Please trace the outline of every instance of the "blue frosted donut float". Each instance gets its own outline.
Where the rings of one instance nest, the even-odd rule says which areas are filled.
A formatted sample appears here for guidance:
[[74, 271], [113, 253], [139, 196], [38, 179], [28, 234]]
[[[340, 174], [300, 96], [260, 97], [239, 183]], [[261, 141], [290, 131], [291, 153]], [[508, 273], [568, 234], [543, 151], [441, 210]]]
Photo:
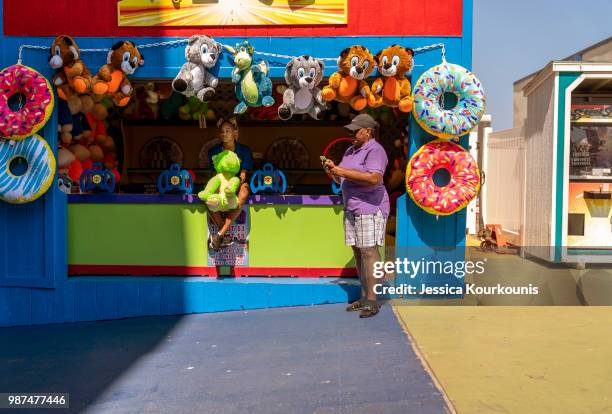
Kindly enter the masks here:
[[[0, 139], [0, 199], [13, 204], [21, 204], [33, 201], [43, 195], [49, 188], [54, 178], [56, 163], [53, 153], [46, 141], [38, 135], [33, 135], [19, 141]], [[23, 158], [27, 164], [27, 168], [23, 174], [15, 175], [11, 170], [11, 163], [18, 158]]]

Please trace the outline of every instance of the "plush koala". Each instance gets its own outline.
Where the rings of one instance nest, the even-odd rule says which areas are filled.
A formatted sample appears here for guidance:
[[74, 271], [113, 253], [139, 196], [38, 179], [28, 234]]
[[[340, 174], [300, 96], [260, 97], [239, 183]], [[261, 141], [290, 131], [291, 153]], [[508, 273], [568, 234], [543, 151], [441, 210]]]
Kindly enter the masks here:
[[323, 72], [324, 66], [323, 62], [313, 57], [307, 55], [303, 55], [290, 61], [286, 67], [285, 74], [285, 80], [288, 87], [285, 91], [283, 97], [283, 103], [278, 110], [279, 117], [284, 120], [290, 119], [293, 114], [309, 114], [312, 118], [318, 119], [319, 114], [327, 108], [327, 104], [323, 99], [321, 95], [321, 90], [318, 86], [323, 78]]
[[188, 96], [196, 96], [200, 101], [205, 102], [213, 96], [219, 80], [208, 71], [216, 65], [222, 50], [222, 46], [217, 42], [207, 36], [199, 35], [194, 35], [189, 39], [187, 47], [185, 49], [185, 57], [187, 61], [182, 67], [179, 73], [172, 83], [172, 87], [175, 91]]

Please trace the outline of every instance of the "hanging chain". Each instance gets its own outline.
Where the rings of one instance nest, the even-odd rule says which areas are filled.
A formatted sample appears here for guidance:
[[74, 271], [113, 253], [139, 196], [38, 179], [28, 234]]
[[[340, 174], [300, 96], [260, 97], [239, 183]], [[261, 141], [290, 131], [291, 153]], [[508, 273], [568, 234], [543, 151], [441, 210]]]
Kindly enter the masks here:
[[[174, 46], [181, 44], [187, 43], [189, 39], [180, 39], [176, 40], [152, 43], [137, 46], [138, 49], [144, 49], [157, 47]], [[415, 54], [427, 52], [436, 49], [441, 48], [443, 62], [446, 62], [445, 55], [445, 47], [443, 43], [438, 43], [414, 49]], [[49, 50], [49, 46], [25, 45], [20, 45], [18, 53], [18, 64], [21, 64], [23, 49]], [[254, 53], [260, 55], [281, 58], [291, 60], [297, 58], [297, 56], [278, 54], [266, 52], [255, 51]], [[84, 49], [80, 49], [81, 52], [103, 53], [108, 51], [108, 49], [96, 48], [86, 48]], [[328, 61], [336, 61], [338, 58], [318, 58], [319, 60]]]
[[22, 57], [23, 49], [28, 49], [43, 50], [47, 50], [50, 48], [46, 46], [26, 45], [22, 45], [19, 47], [18, 54], [18, 59], [17, 64], [21, 64], [22, 60]]
[[[446, 62], [445, 49], [445, 45], [442, 43], [436, 43], [438, 44], [434, 44], [414, 49], [414, 53], [417, 54], [427, 52], [436, 49], [441, 48], [442, 62], [444, 65]], [[442, 94], [440, 98], [440, 103], [443, 110], [445, 109], [445, 101], [444, 94]]]
[[108, 49], [104, 49], [98, 48], [99, 49], [91, 48], [87, 48], [85, 49], [80, 49], [81, 52], [99, 52], [101, 53], [108, 52]]
[[137, 48], [142, 49], [157, 47], [171, 46], [175, 46], [180, 44], [187, 43], [189, 39], [178, 39], [180, 40], [167, 41], [141, 45], [137, 46]]
[[434, 44], [414, 49], [414, 53], [417, 54], [427, 52], [436, 49], [440, 48], [441, 49], [442, 59], [443, 63], [446, 63], [445, 50], [445, 45], [442, 43], [436, 43], [438, 44]]
[[[262, 52], [256, 51], [253, 53], [260, 55], [288, 59], [290, 60], [298, 58], [297, 56], [284, 55], [280, 54], [276, 54], [267, 52]], [[336, 58], [317, 58], [318, 60], [331, 61], [335, 61], [338, 59]]]
[[[181, 39], [177, 40], [162, 42], [141, 45], [136, 48], [142, 49], [155, 47], [172, 46], [188, 42], [188, 39]], [[20, 45], [18, 52], [18, 59], [17, 63], [21, 65], [22, 61], [23, 49], [44, 50], [49, 50], [49, 46], [27, 45]], [[110, 49], [104, 48], [84, 48], [79, 50], [80, 52], [99, 53], [106, 53]]]

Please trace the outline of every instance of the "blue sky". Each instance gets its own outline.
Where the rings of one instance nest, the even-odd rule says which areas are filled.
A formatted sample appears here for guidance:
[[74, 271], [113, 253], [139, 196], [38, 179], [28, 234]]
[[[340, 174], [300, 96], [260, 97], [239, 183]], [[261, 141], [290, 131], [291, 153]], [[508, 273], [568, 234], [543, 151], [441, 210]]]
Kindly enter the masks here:
[[545, 66], [549, 61], [562, 59], [612, 35], [612, 0], [474, 0], [473, 66], [473, 70], [483, 83], [488, 100], [488, 112], [492, 114], [494, 130], [499, 130], [512, 127], [512, 86], [513, 82]]

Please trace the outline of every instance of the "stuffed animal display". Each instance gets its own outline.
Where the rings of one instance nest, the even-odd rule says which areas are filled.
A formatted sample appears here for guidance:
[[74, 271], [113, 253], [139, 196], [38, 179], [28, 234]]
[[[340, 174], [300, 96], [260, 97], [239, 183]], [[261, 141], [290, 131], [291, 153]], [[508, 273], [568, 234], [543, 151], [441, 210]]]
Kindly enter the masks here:
[[232, 81], [236, 84], [235, 91], [239, 102], [234, 109], [234, 114], [241, 114], [245, 112], [248, 107], [271, 106], [276, 102], [272, 96], [272, 83], [268, 75], [268, 65], [266, 61], [254, 62], [254, 48], [246, 40], [241, 43], [237, 43], [235, 48], [228, 46], [224, 46], [234, 57], [234, 68], [232, 72]]
[[[58, 100], [58, 120], [59, 134], [57, 166], [59, 174], [66, 174], [73, 182], [78, 182], [80, 177], [84, 170], [91, 169], [94, 162], [101, 163], [115, 175], [115, 179], [118, 183], [121, 178], [118, 170], [117, 149], [113, 138], [107, 134], [105, 122], [108, 113], [103, 103], [98, 103], [91, 112], [72, 114], [66, 101]], [[111, 106], [110, 102], [102, 101]]]
[[283, 95], [288, 86], [282, 84], [278, 84], [273, 86], [273, 91], [272, 96], [275, 101], [274, 105], [267, 107], [263, 106], [251, 109], [249, 115], [252, 120], [275, 120], [279, 119], [278, 111], [283, 102]]
[[212, 157], [215, 170], [218, 173], [208, 181], [206, 187], [197, 196], [206, 203], [207, 207], [212, 211], [227, 211], [235, 209], [238, 205], [238, 201], [236, 193], [240, 185], [240, 180], [236, 175], [240, 170], [240, 160], [234, 152], [226, 150]]
[[138, 50], [135, 44], [130, 41], [120, 41], [113, 45], [108, 54], [106, 64], [102, 66], [93, 80], [93, 92], [100, 98], [106, 96], [110, 96], [115, 105], [122, 107], [127, 105], [133, 92], [133, 89], [127, 76], [134, 74], [138, 67], [144, 65], [144, 58]]
[[344, 103], [349, 103], [352, 108], [357, 111], [361, 111], [366, 107], [371, 91], [369, 85], [365, 80], [373, 71], [377, 67], [373, 56], [367, 48], [359, 45], [355, 45], [342, 51], [338, 60], [338, 66], [339, 70], [330, 77], [328, 85], [322, 89], [322, 96], [325, 101], [331, 101], [335, 100]]
[[158, 118], [160, 110], [159, 105], [160, 95], [154, 82], [146, 82], [144, 85], [136, 86], [131, 101], [123, 112], [124, 119], [135, 120], [154, 120]]
[[69, 108], [67, 101], [61, 100], [58, 103], [58, 129], [60, 133], [60, 140], [63, 145], [68, 146], [74, 143], [72, 141], [80, 141], [84, 138], [88, 142], [92, 136], [91, 129], [84, 114], [80, 112], [72, 114]]
[[279, 107], [278, 112], [279, 117], [284, 120], [290, 119], [295, 114], [309, 114], [313, 119], [318, 119], [320, 113], [325, 110], [327, 105], [322, 97], [321, 90], [318, 86], [322, 79], [324, 66], [323, 62], [313, 57], [307, 55], [303, 55], [290, 61], [286, 67], [285, 72], [285, 81], [288, 87], [283, 94], [283, 104]]
[[200, 121], [202, 117], [206, 117], [208, 110], [208, 103], [200, 101], [198, 98], [192, 96], [188, 99], [187, 103], [179, 108], [179, 119], [186, 121]]
[[93, 100], [87, 94], [91, 92], [92, 82], [92, 76], [90, 71], [80, 57], [80, 49], [72, 37], [63, 35], [65, 36], [58, 36], [51, 45], [50, 54], [48, 61], [50, 66], [58, 72], [53, 78], [53, 84], [56, 85], [58, 97], [63, 100], [68, 101], [71, 112], [74, 114], [81, 111], [88, 112], [93, 108]]
[[368, 99], [368, 106], [375, 108], [384, 105], [390, 107], [398, 107], [401, 112], [411, 112], [413, 104], [413, 99], [411, 95], [411, 86], [409, 81], [405, 76], [406, 72], [410, 72], [413, 67], [413, 50], [397, 45], [393, 45], [378, 53], [376, 57], [377, 66], [381, 76], [374, 81], [371, 88], [371, 94]]
[[218, 79], [208, 71], [215, 67], [217, 63], [222, 50], [222, 46], [211, 38], [201, 35], [194, 35], [188, 40], [188, 44], [185, 50], [185, 57], [187, 61], [182, 67], [179, 73], [172, 83], [172, 89], [189, 97], [194, 96], [203, 102], [208, 101], [215, 93], [215, 89], [218, 84]]

